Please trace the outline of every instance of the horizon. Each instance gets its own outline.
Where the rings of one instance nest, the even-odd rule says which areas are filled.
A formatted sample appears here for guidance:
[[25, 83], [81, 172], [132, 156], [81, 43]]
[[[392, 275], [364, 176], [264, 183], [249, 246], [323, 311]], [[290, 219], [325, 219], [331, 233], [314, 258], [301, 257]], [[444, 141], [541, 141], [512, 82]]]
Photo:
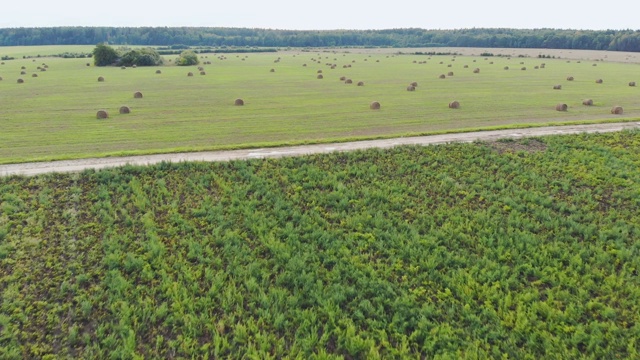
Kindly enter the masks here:
[[427, 3], [410, 0], [395, 1], [392, 6], [379, 0], [350, 2], [327, 0], [312, 6], [304, 5], [292, 0], [276, 0], [269, 2], [250, 0], [240, 3], [212, 3], [201, 0], [176, 5], [169, 3], [153, 4], [115, 0], [97, 9], [79, 0], [61, 0], [57, 2], [33, 0], [27, 8], [20, 2], [9, 2], [3, 6], [4, 17], [0, 21], [0, 28], [98, 27], [212, 27], [307, 31], [344, 30], [378, 30], [401, 29], [449, 30], [482, 28], [499, 29], [554, 29], [603, 31], [608, 30], [638, 30], [638, 24], [633, 11], [624, 11], [629, 8], [627, 0], [610, 0], [607, 4], [607, 10], [613, 12], [616, 16], [601, 16], [601, 10], [579, 4], [542, 0], [524, 7], [502, 0], [488, 0], [482, 3], [462, 0], [452, 3]]

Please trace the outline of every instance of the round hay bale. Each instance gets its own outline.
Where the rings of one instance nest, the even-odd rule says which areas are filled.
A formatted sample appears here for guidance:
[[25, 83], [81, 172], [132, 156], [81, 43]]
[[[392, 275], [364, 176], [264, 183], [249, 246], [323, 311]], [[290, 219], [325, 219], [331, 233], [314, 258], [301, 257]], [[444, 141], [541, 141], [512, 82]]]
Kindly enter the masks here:
[[271, 68], [270, 71], [271, 73], [275, 72], [275, 69]]
[[129, 114], [131, 111], [129, 107], [127, 106], [121, 106], [119, 109], [119, 113], [122, 114]]
[[405, 89], [408, 91], [415, 91], [415, 87], [411, 85], [410, 85]]
[[42, 63], [43, 67], [48, 69], [49, 66], [43, 63], [43, 65]]
[[202, 67], [198, 67], [199, 72], [200, 71], [204, 71], [204, 68]]
[[460, 103], [457, 101], [453, 101], [449, 103], [449, 108], [454, 109], [459, 109], [460, 107]]
[[413, 60], [412, 63], [414, 63], [414, 64], [418, 62], [415, 60]]
[[376, 60], [377, 63], [381, 62], [379, 61], [381, 60]]
[[206, 72], [204, 71], [200, 71], [200, 75], [206, 75]]
[[323, 75], [322, 74], [318, 74], [317, 77], [317, 79], [323, 79]]
[[573, 81], [574, 79], [574, 77], [572, 76], [568, 76], [567, 79], [567, 81]]
[[539, 66], [534, 66], [534, 69], [539, 69]]
[[448, 72], [447, 76], [454, 76], [454, 72]]
[[104, 119], [108, 118], [108, 114], [107, 111], [103, 110], [99, 110], [96, 115], [97, 119]]
[[161, 74], [162, 73], [161, 70], [159, 70], [159, 69], [155, 71], [155, 74]]
[[105, 78], [101, 76], [99, 76], [97, 80], [99, 82], [104, 82], [105, 80]]
[[598, 84], [602, 84], [603, 82], [603, 80], [601, 79], [597, 79], [596, 82]]
[[379, 110], [381, 106], [379, 102], [375, 101], [370, 104], [370, 109], [375, 110]]
[[321, 70], [317, 70], [317, 73], [320, 74], [324, 71]]
[[22, 75], [26, 75], [26, 71], [21, 71], [20, 74]]
[[0, 65], [5, 65], [5, 62], [1, 62]]
[[38, 77], [38, 74], [34, 73], [33, 72], [32, 77], [36, 78], [34, 77]]
[[542, 69], [544, 69], [546, 65], [545, 64], [541, 64], [540, 67]]
[[521, 70], [524, 71], [528, 69], [526, 67], [522, 67]]
[[86, 63], [86, 67], [87, 65], [88, 67], [92, 65], [90, 63]]
[[24, 80], [20, 78], [18, 80], [17, 78], [17, 83], [20, 84], [24, 83]]
[[306, 63], [301, 66], [305, 67], [307, 66], [307, 65]]
[[591, 65], [593, 66], [597, 66], [597, 64], [595, 63], [593, 64]]
[[591, 99], [584, 99], [582, 102], [583, 105], [588, 106], [592, 106], [593, 104], [593, 100]]
[[126, 66], [122, 66], [121, 69], [124, 70], [126, 69]]
[[504, 69], [505, 70], [509, 70], [509, 66], [505, 66]]
[[193, 75], [193, 73], [192, 72], [188, 72], [187, 76], [190, 77], [194, 76]]
[[479, 73], [480, 71], [480, 69], [479, 68], [475, 68], [473, 71], [473, 73]]
[[341, 81], [345, 81], [346, 79], [346, 77], [345, 76], [341, 76], [340, 79]]
[[235, 100], [234, 103], [235, 106], [243, 106], [244, 104], [244, 103], [243, 99], [239, 98]]
[[469, 66], [468, 65], [464, 65], [463, 68], [468, 68]]
[[490, 62], [488, 63], [490, 64], [494, 64], [494, 62], [492, 61]]
[[4, 78], [0, 77], [0, 81], [4, 80], [2, 79]]
[[553, 88], [555, 90], [561, 90], [562, 86], [560, 85], [554, 85]]
[[360, 81], [357, 83], [357, 86], [364, 86], [364, 82]]
[[48, 70], [45, 68], [43, 68], [39, 71], [44, 72]]
[[26, 70], [26, 67], [25, 66], [21, 66], [21, 68], [22, 70]]
[[636, 86], [636, 82], [629, 82], [629, 86], [631, 87], [635, 87]]
[[418, 86], [418, 83], [416, 82], [411, 82], [410, 85], [416, 87]]
[[354, 82], [350, 79], [346, 79], [345, 82], [345, 84], [351, 84]]
[[137, 68], [137, 66], [138, 65], [134, 64], [133, 63], [132, 68]]
[[134, 93], [134, 98], [143, 98], [143, 94], [140, 92], [138, 91]]
[[348, 64], [347, 67], [350, 68], [353, 66], [350, 64]]
[[620, 115], [624, 114], [623, 113], [623, 108], [620, 106], [613, 106], [611, 110], [611, 114]]
[[440, 79], [445, 79], [446, 77], [446, 75], [444, 74], [442, 74], [440, 75], [439, 76]]
[[452, 64], [448, 64], [447, 67], [452, 67]]
[[557, 104], [555, 108], [557, 112], [558, 111], [567, 111], [568, 107], [567, 104], [561, 103], [559, 104]]

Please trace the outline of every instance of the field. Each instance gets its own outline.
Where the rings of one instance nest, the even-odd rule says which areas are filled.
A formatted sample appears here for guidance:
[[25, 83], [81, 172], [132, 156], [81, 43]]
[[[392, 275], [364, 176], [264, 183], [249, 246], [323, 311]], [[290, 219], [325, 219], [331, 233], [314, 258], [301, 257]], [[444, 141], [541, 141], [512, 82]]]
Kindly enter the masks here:
[[[538, 125], [543, 123], [622, 120], [640, 117], [639, 87], [628, 87], [630, 81], [637, 81], [639, 65], [634, 54], [619, 53], [537, 50], [539, 54], [550, 54], [562, 59], [539, 59], [533, 50], [512, 50], [513, 57], [481, 57], [479, 49], [325, 49], [310, 51], [290, 49], [276, 53], [227, 55], [223, 61], [214, 54], [203, 54], [201, 61], [211, 61], [212, 65], [203, 65], [207, 75], [199, 75], [198, 69], [172, 66], [167, 56], [167, 65], [156, 68], [99, 68], [85, 65], [90, 59], [22, 58], [64, 52], [89, 52], [93, 47], [0, 47], [0, 55], [17, 57], [0, 65], [0, 163], [5, 163], [100, 156], [256, 147], [410, 135], [493, 127]], [[401, 51], [435, 51], [465, 51], [459, 56], [400, 55]], [[106, 109], [110, 114], [109, 120], [96, 120], [96, 111]], [[612, 105], [624, 106], [624, 115], [610, 115]], [[368, 109], [371, 101], [379, 101], [383, 107], [378, 112]], [[557, 103], [567, 103], [568, 112], [554, 111]], [[451, 110], [447, 105], [454, 100], [461, 102], [461, 109]], [[132, 109], [132, 114], [120, 115], [118, 109], [125, 105]], [[415, 92], [406, 91], [407, 84], [414, 81], [419, 84]], [[586, 107], [581, 104], [584, 98], [592, 98], [596, 106]], [[355, 82], [349, 86], [338, 79], [343, 75]], [[235, 98], [244, 98], [245, 106], [233, 106]], [[439, 75], [450, 71], [455, 75], [439, 80]], [[133, 99], [135, 90], [143, 93], [143, 99]], [[324, 79], [316, 79], [318, 69], [323, 71]], [[42, 64], [49, 66], [46, 72], [37, 71]], [[552, 90], [555, 84], [562, 84], [562, 91]], [[18, 78], [24, 78], [24, 84], [16, 84]], [[472, 70], [477, 66], [481, 71], [477, 75]], [[97, 82], [99, 76], [104, 76], [105, 82]], [[534, 69], [544, 62], [545, 69]], [[594, 83], [601, 77], [604, 84]], [[189, 70], [196, 75], [187, 78]], [[326, 64], [336, 64], [335, 70]], [[22, 65], [26, 74], [20, 75]], [[355, 85], [362, 80], [365, 86]]]
[[640, 350], [640, 131], [627, 131], [607, 134], [558, 136], [519, 140], [363, 151], [274, 160], [170, 164], [74, 174], [0, 178], [0, 353], [3, 359], [43, 358], [162, 359], [195, 358], [280, 359], [470, 358], [557, 359], [638, 358]]

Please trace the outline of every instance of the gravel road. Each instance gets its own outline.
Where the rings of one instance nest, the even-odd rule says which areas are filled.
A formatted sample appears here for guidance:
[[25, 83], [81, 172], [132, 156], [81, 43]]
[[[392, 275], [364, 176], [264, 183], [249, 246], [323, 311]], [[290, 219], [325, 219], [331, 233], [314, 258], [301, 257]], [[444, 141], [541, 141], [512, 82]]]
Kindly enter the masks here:
[[371, 148], [389, 148], [401, 145], [431, 145], [455, 142], [492, 141], [503, 138], [516, 138], [548, 135], [605, 132], [610, 132], [640, 128], [640, 122], [542, 127], [532, 128], [473, 132], [413, 137], [406, 137], [387, 139], [325, 144], [294, 146], [271, 148], [222, 151], [178, 153], [136, 156], [99, 158], [90, 158], [73, 160], [27, 163], [0, 165], [0, 176], [20, 175], [31, 176], [47, 173], [57, 173], [78, 172], [87, 169], [101, 169], [122, 166], [127, 164], [136, 165], [146, 165], [167, 162], [207, 161], [205, 162], [261, 158], [272, 158], [334, 152], [335, 151], [348, 151]]

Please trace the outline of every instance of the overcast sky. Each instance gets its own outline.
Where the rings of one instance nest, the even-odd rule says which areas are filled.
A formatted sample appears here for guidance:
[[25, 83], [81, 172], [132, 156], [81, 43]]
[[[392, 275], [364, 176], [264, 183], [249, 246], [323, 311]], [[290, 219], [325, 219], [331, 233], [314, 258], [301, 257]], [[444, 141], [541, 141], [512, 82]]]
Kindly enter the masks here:
[[563, 0], [510, 1], [496, 0], [444, 0], [434, 1], [403, 0], [371, 1], [327, 0], [306, 1], [302, 0], [224, 0], [195, 0], [191, 1], [165, 0], [156, 1], [128, 0], [89, 1], [85, 0], [31, 0], [25, 1], [3, 0], [0, 28], [15, 27], [86, 26], [183, 26], [238, 27], [309, 30], [340, 29], [382, 29], [414, 27], [428, 29], [454, 29], [480, 27], [501, 28], [549, 28], [572, 29], [640, 29], [637, 13], [633, 0], [611, 0], [594, 3], [585, 1]]

